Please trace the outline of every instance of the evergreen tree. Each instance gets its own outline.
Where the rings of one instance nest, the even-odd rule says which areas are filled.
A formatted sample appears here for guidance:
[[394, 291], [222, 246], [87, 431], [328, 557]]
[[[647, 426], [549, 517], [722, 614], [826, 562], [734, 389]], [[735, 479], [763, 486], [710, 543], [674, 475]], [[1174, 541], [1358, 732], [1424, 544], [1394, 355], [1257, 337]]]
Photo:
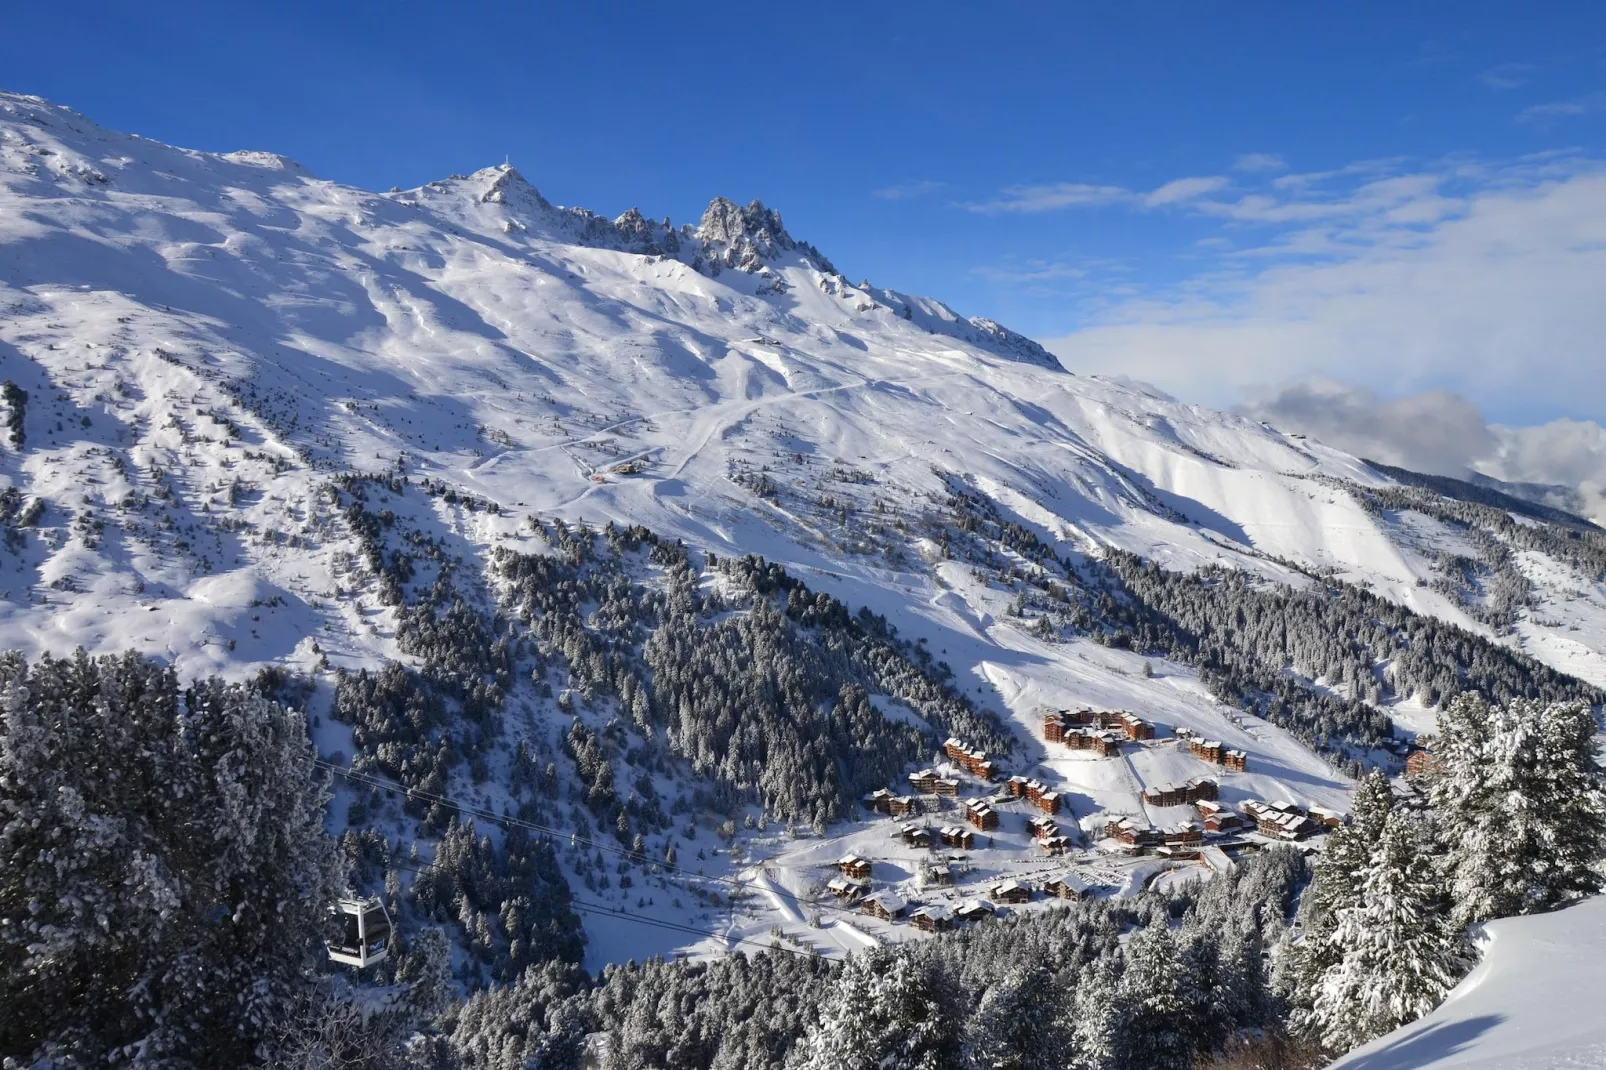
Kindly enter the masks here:
[[1582, 703], [1543, 704], [1523, 699], [1492, 707], [1472, 692], [1457, 697], [1441, 714], [1429, 790], [1446, 850], [1455, 919], [1464, 924], [1551, 908], [1574, 897], [1600, 891], [1601, 875], [1595, 867], [1606, 844], [1606, 809], [1602, 803], [1602, 771], [1595, 757], [1596, 725], [1592, 711]]
[[960, 1064], [962, 1010], [958, 991], [947, 973], [936, 963], [907, 952], [874, 951], [850, 958], [831, 997], [822, 1006], [818, 1023], [798, 1046], [794, 1070], [958, 1070]]
[[1361, 904], [1365, 875], [1393, 808], [1392, 791], [1385, 776], [1375, 769], [1358, 784], [1353, 800], [1351, 822], [1330, 834], [1323, 852], [1314, 863], [1312, 881], [1301, 897], [1298, 940], [1288, 942], [1279, 962], [1278, 987], [1291, 1004], [1290, 1021], [1298, 1031], [1309, 1027], [1313, 1000], [1319, 980], [1340, 961], [1344, 948], [1332, 939], [1341, 911]]
[[1014, 968], [1000, 981], [988, 987], [971, 1015], [966, 1031], [964, 1062], [965, 1070], [1058, 1070], [1067, 1064], [1071, 1040], [1066, 1008], [1061, 1006], [1060, 991], [1046, 970], [1039, 968]]
[[1202, 1004], [1194, 976], [1185, 968], [1174, 936], [1162, 916], [1130, 938], [1125, 949], [1125, 967], [1118, 989], [1118, 1000], [1122, 1015], [1121, 1054], [1125, 1066], [1150, 1070], [1190, 1070], [1193, 1064], [1195, 1027], [1200, 1024], [1190, 1013]]
[[0, 659], [0, 1056], [56, 1062], [236, 1066], [249, 1062], [268, 1030], [296, 1004], [306, 988], [305, 968], [318, 956], [326, 908], [345, 883], [333, 842], [321, 828], [326, 794], [302, 718], [245, 687], [211, 680], [182, 692], [172, 670], [132, 655], [91, 660], [80, 651], [71, 661], [44, 658], [30, 667], [15, 653]]
[[1341, 1052], [1388, 1032], [1431, 1011], [1460, 976], [1466, 964], [1462, 937], [1438, 907], [1442, 897], [1430, 859], [1430, 841], [1420, 820], [1401, 810], [1390, 814], [1361, 881], [1358, 903], [1338, 909], [1337, 923], [1327, 940], [1339, 953], [1338, 961], [1318, 978], [1310, 1020], [1325, 1047]]

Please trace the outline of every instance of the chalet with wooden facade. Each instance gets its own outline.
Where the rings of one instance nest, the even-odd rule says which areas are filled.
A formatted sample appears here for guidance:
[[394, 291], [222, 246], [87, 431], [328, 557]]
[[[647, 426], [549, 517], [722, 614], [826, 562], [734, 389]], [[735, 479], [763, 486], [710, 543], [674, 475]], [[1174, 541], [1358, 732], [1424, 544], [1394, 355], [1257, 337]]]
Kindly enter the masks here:
[[1246, 771], [1247, 756], [1244, 751], [1227, 748], [1221, 741], [1199, 738], [1189, 738], [1188, 743], [1190, 752], [1196, 757], [1222, 766], [1227, 770], [1241, 772]]
[[1070, 838], [1063, 835], [1052, 835], [1037, 840], [1037, 846], [1048, 856], [1055, 857], [1065, 855], [1070, 849], [1072, 845]]
[[1014, 776], [1008, 781], [1007, 786], [1010, 796], [1025, 799], [1047, 814], [1058, 814], [1061, 804], [1061, 796], [1040, 781], [1019, 776]]
[[870, 880], [872, 873], [872, 862], [856, 855], [851, 854], [845, 856], [836, 863], [836, 867], [843, 876], [855, 880]]
[[1010, 878], [992, 886], [989, 891], [990, 898], [996, 902], [1011, 904], [1021, 904], [1030, 902], [1032, 895], [1031, 887]]
[[864, 885], [843, 877], [837, 877], [828, 882], [826, 886], [828, 892], [840, 901], [851, 902], [855, 901], [863, 895], [865, 891]]
[[1250, 827], [1251, 823], [1242, 815], [1215, 801], [1201, 800], [1194, 805], [1200, 816], [1205, 832], [1214, 834], [1232, 832]]
[[861, 911], [885, 921], [894, 921], [902, 917], [908, 908], [906, 902], [889, 889], [864, 897], [860, 904]]
[[998, 812], [985, 802], [976, 801], [966, 803], [965, 810], [967, 821], [978, 830], [988, 831], [999, 827], [999, 817]]
[[958, 796], [959, 780], [943, 777], [935, 769], [928, 769], [915, 773], [911, 773], [908, 777], [912, 790], [919, 795], [933, 795], [947, 797]]
[[1150, 805], [1164, 807], [1195, 804], [1201, 801], [1215, 801], [1219, 794], [1219, 786], [1213, 778], [1201, 777], [1189, 781], [1184, 784], [1174, 784], [1151, 787], [1145, 790], [1143, 796], [1144, 802]]
[[933, 842], [933, 838], [929, 829], [913, 824], [905, 824], [900, 827], [897, 833], [898, 837], [908, 846], [920, 849], [931, 849]]
[[1045, 882], [1043, 888], [1044, 894], [1063, 900], [1081, 900], [1086, 894], [1086, 885], [1079, 879], [1070, 875], [1065, 875], [1052, 878]]
[[1199, 825], [1189, 821], [1166, 827], [1161, 830], [1162, 841], [1164, 845], [1169, 846], [1198, 847], [1202, 842], [1202, 831]]
[[1128, 846], [1140, 848], [1159, 845], [1162, 841], [1159, 831], [1144, 823], [1130, 817], [1112, 817], [1107, 823], [1105, 829], [1106, 837]]
[[1126, 734], [1129, 741], [1136, 742], [1146, 741], [1155, 739], [1155, 730], [1152, 724], [1129, 713], [1122, 713], [1117, 718], [1115, 727]]
[[1140, 742], [1154, 739], [1156, 732], [1152, 724], [1130, 713], [1108, 713], [1084, 708], [1076, 711], [1063, 710], [1047, 713], [1044, 718], [1044, 737], [1049, 741], [1063, 744], [1070, 750], [1090, 751], [1104, 757], [1118, 756], [1122, 740]]
[[1255, 829], [1259, 834], [1281, 840], [1292, 841], [1304, 839], [1322, 827], [1310, 818], [1303, 809], [1294, 804], [1283, 801], [1266, 803], [1250, 799], [1243, 804], [1244, 812], [1255, 821]]
[[974, 849], [974, 833], [969, 829], [957, 826], [949, 826], [940, 829], [939, 833], [941, 842], [944, 846], [966, 850]]
[[991, 781], [997, 773], [995, 763], [988, 759], [983, 751], [972, 749], [964, 742], [955, 737], [949, 737], [944, 744], [944, 752], [948, 759], [973, 776], [984, 781]]
[[1321, 807], [1311, 807], [1308, 811], [1309, 818], [1326, 829], [1336, 829], [1345, 826], [1348, 822], [1348, 816], [1341, 812]]
[[1032, 818], [1027, 825], [1029, 833], [1036, 839], [1040, 840], [1058, 834], [1058, 826], [1051, 818], [1045, 816]]
[[953, 929], [955, 925], [954, 912], [944, 904], [927, 904], [910, 911], [909, 921], [912, 926], [925, 932], [941, 932]]
[[1421, 777], [1432, 773], [1436, 767], [1431, 751], [1424, 747], [1414, 747], [1407, 754], [1405, 761], [1405, 775], [1409, 778]]

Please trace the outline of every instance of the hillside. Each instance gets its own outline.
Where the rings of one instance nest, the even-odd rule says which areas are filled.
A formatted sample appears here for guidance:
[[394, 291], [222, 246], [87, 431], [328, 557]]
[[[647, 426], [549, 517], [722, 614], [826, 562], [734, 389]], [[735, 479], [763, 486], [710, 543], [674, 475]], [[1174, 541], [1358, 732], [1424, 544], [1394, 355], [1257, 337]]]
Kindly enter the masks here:
[[1606, 1058], [1606, 1024], [1602, 1023], [1598, 1003], [1606, 952], [1606, 900], [1597, 897], [1550, 914], [1501, 920], [1488, 925], [1483, 935], [1483, 960], [1432, 1014], [1352, 1052], [1333, 1066], [1334, 1070], [1437, 1070], [1488, 1068], [1507, 1070], [1556, 1070], [1600, 1065]]
[[[199, 153], [101, 129], [70, 110], [30, 97], [0, 94], [0, 377], [7, 381], [0, 503], [7, 555], [0, 583], [0, 648], [37, 654], [134, 650], [173, 661], [184, 676], [285, 671], [330, 763], [556, 830], [558, 869], [586, 903], [587, 966], [682, 949], [705, 955], [772, 934], [831, 954], [910, 936], [910, 929], [840, 912], [821, 898], [831, 863], [849, 851], [874, 858], [878, 885], [956, 902], [1003, 876], [1066, 876], [1127, 891], [1172, 866], [1099, 848], [1109, 816], [1175, 823], [1192, 809], [1149, 807], [1143, 789], [1215, 773], [1225, 802], [1272, 799], [1343, 810], [1352, 774], [1369, 761], [1398, 768], [1399, 740], [1431, 727], [1432, 706], [1454, 686], [1541, 697], [1593, 696], [1606, 682], [1606, 533], [1443, 495], [1294, 434], [1063, 367], [1029, 339], [931, 300], [851, 281], [764, 205], [715, 199], [695, 226], [555, 206], [507, 165], [383, 195], [341, 186], [268, 152]], [[1073, 853], [1046, 859], [1029, 844], [1024, 801], [1001, 804], [1003, 824], [953, 889], [929, 891], [919, 855], [856, 805], [859, 794], [933, 762], [952, 731], [1062, 792]], [[428, 861], [454, 816], [341, 782], [334, 828], [374, 826], [365, 878], [374, 884], [414, 838]], [[1042, 712], [1083, 706], [1138, 712], [1159, 738], [1098, 761], [1044, 742]], [[1221, 771], [1177, 743], [1181, 729], [1246, 752], [1244, 772]], [[633, 857], [617, 863], [584, 845], [611, 836]], [[618, 908], [683, 930], [595, 913]]]

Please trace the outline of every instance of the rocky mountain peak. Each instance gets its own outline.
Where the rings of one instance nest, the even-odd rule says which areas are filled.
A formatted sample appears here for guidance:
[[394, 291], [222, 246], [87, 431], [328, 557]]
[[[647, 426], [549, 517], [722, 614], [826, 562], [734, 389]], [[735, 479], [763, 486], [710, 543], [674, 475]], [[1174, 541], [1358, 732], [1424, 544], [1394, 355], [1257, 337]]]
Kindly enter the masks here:
[[504, 164], [482, 169], [470, 176], [470, 180], [484, 185], [479, 197], [480, 202], [507, 205], [533, 205], [543, 208], [550, 208], [551, 204], [540, 193], [517, 169], [508, 164]]
[[715, 197], [705, 211], [693, 235], [704, 247], [705, 261], [715, 273], [721, 267], [732, 267], [751, 272], [759, 272], [767, 261], [776, 260], [784, 251], [800, 250], [819, 270], [834, 273], [834, 268], [812, 245], [794, 240], [786, 230], [779, 214], [755, 198], [743, 207], [724, 197]]

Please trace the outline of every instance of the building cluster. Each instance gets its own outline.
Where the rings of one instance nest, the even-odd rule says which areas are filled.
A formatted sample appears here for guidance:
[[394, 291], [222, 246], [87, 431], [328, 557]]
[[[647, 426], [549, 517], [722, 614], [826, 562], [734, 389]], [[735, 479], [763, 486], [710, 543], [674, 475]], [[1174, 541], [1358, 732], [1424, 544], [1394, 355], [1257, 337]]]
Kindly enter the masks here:
[[1223, 834], [1250, 829], [1252, 823], [1242, 815], [1218, 802], [1211, 800], [1200, 800], [1195, 806], [1203, 822], [1205, 832], [1209, 834]]
[[1191, 820], [1164, 827], [1155, 827], [1144, 821], [1130, 816], [1114, 816], [1105, 825], [1105, 836], [1132, 848], [1196, 848], [1203, 843], [1203, 834], [1199, 825]]
[[868, 799], [868, 805], [873, 811], [893, 817], [910, 816], [916, 812], [916, 800], [910, 797], [894, 795], [889, 789], [881, 788], [872, 792]]
[[965, 850], [970, 850], [974, 848], [974, 833], [969, 829], [958, 826], [947, 826], [939, 830], [940, 840], [944, 846]]
[[998, 828], [1000, 821], [998, 813], [987, 801], [977, 799], [967, 801], [964, 808], [967, 822], [978, 830], [987, 831]]
[[1150, 805], [1162, 807], [1185, 805], [1194, 805], [1202, 801], [1216, 801], [1219, 796], [1219, 787], [1216, 779], [1205, 777], [1198, 777], [1179, 785], [1175, 784], [1151, 787], [1145, 790], [1143, 794], [1144, 802]]
[[1346, 822], [1346, 817], [1339, 812], [1319, 807], [1306, 808], [1286, 801], [1264, 802], [1257, 800], [1248, 800], [1243, 805], [1242, 810], [1255, 824], [1255, 829], [1259, 834], [1272, 838], [1291, 841], [1303, 839], [1318, 832], [1340, 827]]
[[1092, 751], [1102, 757], [1118, 756], [1122, 742], [1140, 742], [1155, 739], [1155, 730], [1152, 724], [1130, 713], [1099, 711], [1084, 708], [1077, 710], [1060, 710], [1045, 714], [1043, 725], [1045, 739], [1059, 743], [1072, 750]]
[[988, 759], [983, 751], [970, 748], [965, 742], [951, 736], [944, 744], [944, 753], [948, 759], [976, 778], [986, 781], [992, 780], [997, 772], [995, 763]]
[[1042, 782], [1017, 775], [1010, 778], [1007, 784], [1008, 793], [1013, 798], [1024, 798], [1030, 803], [1047, 814], [1058, 814], [1061, 807], [1061, 795]]
[[1051, 817], [1043, 816], [1032, 819], [1028, 824], [1028, 829], [1039, 848], [1048, 856], [1060, 856], [1065, 854], [1073, 844], [1069, 836], [1061, 834], [1057, 825]]
[[934, 769], [928, 769], [909, 774], [908, 779], [915, 794], [948, 797], [958, 796], [959, 781], [953, 778], [943, 777]]
[[1178, 728], [1177, 734], [1187, 745], [1190, 752], [1193, 756], [1220, 766], [1229, 771], [1246, 772], [1247, 754], [1243, 751], [1226, 747], [1221, 741], [1206, 739], [1196, 735], [1184, 728]]
[[[987, 887], [987, 899], [970, 899], [953, 906], [941, 903], [912, 903], [891, 889], [870, 891], [871, 862], [851, 853], [834, 864], [840, 874], [827, 883], [827, 890], [839, 900], [856, 906], [863, 913], [891, 923], [906, 921], [916, 928], [930, 932], [948, 931], [961, 922], [973, 922], [996, 917], [996, 904], [1020, 905], [1030, 902], [1037, 893], [1031, 884], [1015, 879], [1001, 880]], [[1080, 900], [1087, 892], [1087, 886], [1076, 876], [1062, 875], [1047, 880], [1040, 891], [1045, 895], [1064, 900]], [[928, 882], [947, 885], [953, 882], [952, 872], [944, 866], [924, 872]], [[969, 835], [966, 830], [944, 829], [944, 835], [951, 832]]]

